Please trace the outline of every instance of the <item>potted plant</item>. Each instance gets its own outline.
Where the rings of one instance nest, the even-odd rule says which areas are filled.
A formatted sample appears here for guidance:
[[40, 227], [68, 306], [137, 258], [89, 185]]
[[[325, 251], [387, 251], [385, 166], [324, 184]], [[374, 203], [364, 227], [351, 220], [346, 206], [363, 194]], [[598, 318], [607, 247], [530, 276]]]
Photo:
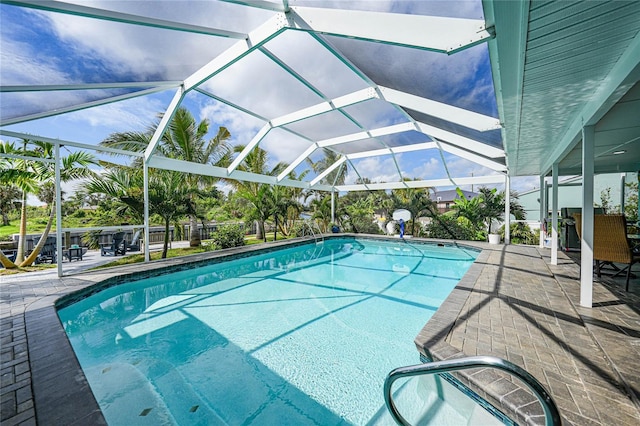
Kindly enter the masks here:
[[482, 200], [481, 214], [484, 222], [487, 227], [488, 240], [490, 244], [499, 244], [501, 240], [501, 237], [499, 233], [493, 233], [492, 228], [493, 222], [503, 219], [505, 206], [504, 192], [498, 193], [495, 188], [491, 189], [482, 186], [479, 190], [483, 201]]

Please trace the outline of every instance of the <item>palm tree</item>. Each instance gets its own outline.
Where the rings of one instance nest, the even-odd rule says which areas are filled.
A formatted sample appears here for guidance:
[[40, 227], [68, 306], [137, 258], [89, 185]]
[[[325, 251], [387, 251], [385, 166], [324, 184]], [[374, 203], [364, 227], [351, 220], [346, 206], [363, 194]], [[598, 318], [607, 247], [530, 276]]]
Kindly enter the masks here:
[[[205, 138], [209, 131], [210, 123], [206, 119], [198, 123], [186, 108], [180, 107], [176, 112], [162, 137], [158, 146], [158, 152], [166, 157], [183, 160], [195, 163], [226, 167], [231, 163], [232, 152], [228, 144], [231, 134], [225, 127], [219, 127], [217, 134], [207, 141]], [[115, 133], [111, 135], [100, 144], [107, 146], [138, 152], [145, 151], [158, 125], [156, 122], [147, 132], [133, 132]], [[191, 188], [191, 204], [196, 205], [196, 199], [200, 189], [208, 185], [212, 185], [218, 180], [212, 177], [193, 174], [183, 174], [183, 185]], [[190, 237], [190, 246], [199, 246], [201, 242], [197, 224], [198, 217], [195, 209], [193, 213], [189, 215], [191, 232]]]
[[[162, 254], [161, 258], [166, 258], [169, 243], [170, 225], [186, 215], [195, 214], [195, 207], [192, 202], [192, 189], [184, 185], [184, 175], [180, 172], [152, 169], [149, 173], [149, 214], [156, 214], [162, 218], [165, 230]], [[128, 167], [112, 165], [108, 172], [87, 182], [84, 187], [86, 191], [96, 194], [103, 194], [118, 201], [121, 205], [120, 212], [130, 214], [140, 221], [144, 218], [143, 174], [139, 168]]]
[[410, 212], [412, 217], [411, 224], [411, 235], [415, 235], [415, 224], [418, 218], [424, 216], [432, 216], [434, 211], [433, 206], [434, 202], [430, 199], [429, 188], [426, 188], [412, 188], [393, 190], [391, 196], [396, 207], [405, 209]]
[[[506, 194], [505, 190], [498, 192], [495, 188], [491, 189], [482, 186], [479, 190], [483, 206], [480, 211], [484, 221], [487, 226], [487, 231], [490, 235], [492, 223], [494, 219], [498, 220], [504, 218], [506, 202]], [[519, 202], [519, 195], [514, 191], [510, 191], [510, 213], [513, 214], [516, 220], [523, 220], [527, 217], [523, 207]]]
[[[328, 148], [323, 148], [324, 157], [316, 162], [313, 162], [309, 156], [306, 160], [315, 173], [321, 173], [340, 159], [342, 155]], [[341, 185], [345, 182], [347, 174], [347, 167], [343, 165], [330, 172], [327, 176], [323, 178], [322, 182], [331, 185]]]
[[88, 193], [95, 194], [102, 194], [108, 198], [117, 202], [116, 215], [122, 217], [131, 216], [136, 222], [140, 223], [144, 222], [143, 189], [143, 175], [140, 169], [136, 167], [121, 166], [103, 162], [106, 172], [99, 176], [95, 177], [84, 184], [82, 190]]
[[[27, 210], [27, 198], [28, 194], [35, 191], [37, 187], [36, 181], [38, 177], [36, 173], [28, 167], [29, 163], [22, 159], [14, 160], [10, 160], [6, 158], [1, 158], [0, 181], [3, 185], [15, 184], [21, 192], [21, 210], [18, 249], [15, 264], [11, 262], [3, 255], [3, 265], [7, 268], [14, 268], [24, 260], [24, 246], [26, 234]], [[14, 143], [10, 142], [3, 142], [0, 146], [0, 152], [4, 154], [38, 157], [35, 153], [26, 149], [30, 142], [28, 139], [22, 139], [22, 149], [16, 147]]]
[[160, 258], [165, 259], [167, 255], [170, 231], [170, 224], [187, 215], [195, 217], [196, 213], [193, 195], [193, 189], [184, 185], [184, 176], [181, 172], [157, 170], [149, 175], [149, 207], [150, 211], [160, 216], [164, 220], [165, 229], [162, 254]]
[[[256, 238], [263, 239], [266, 243], [265, 227], [265, 223], [274, 212], [275, 200], [271, 185], [255, 182], [231, 180], [230, 184], [236, 188], [238, 195], [244, 198], [250, 203], [253, 208], [251, 212], [247, 215], [250, 220], [256, 220], [258, 223]], [[268, 156], [266, 151], [258, 147], [256, 147], [246, 156], [237, 169], [243, 171], [259, 174], [275, 176], [282, 172], [288, 165], [282, 162], [278, 163], [271, 170], [267, 169]], [[241, 152], [246, 148], [240, 144], [234, 148], [236, 152]]]
[[[275, 186], [272, 191], [274, 202], [274, 210], [273, 212], [276, 228], [280, 230], [283, 235], [288, 236], [291, 230], [294, 226], [304, 208], [301, 201], [304, 199], [305, 191], [303, 188], [284, 186]], [[309, 171], [306, 170], [297, 177], [293, 171], [289, 175], [290, 178], [296, 180], [302, 180]], [[276, 239], [274, 233], [274, 241]]]
[[[29, 256], [19, 265], [22, 267], [29, 266], [35, 261], [46, 241], [49, 233], [52, 227], [55, 216], [55, 202], [54, 191], [51, 191], [55, 177], [55, 165], [50, 163], [41, 163], [37, 162], [34, 166], [37, 171], [41, 184], [39, 193], [43, 200], [46, 201], [50, 209], [50, 215], [46, 226], [38, 243]], [[94, 176], [94, 172], [89, 169], [89, 165], [98, 163], [92, 155], [85, 152], [74, 152], [66, 156], [61, 158], [60, 181], [65, 182], [72, 180], [89, 178]], [[43, 158], [54, 158], [53, 152], [54, 148], [53, 144], [37, 141], [33, 144], [37, 145], [36, 152], [40, 152]]]
[[[55, 164], [42, 162], [36, 158], [54, 159], [54, 147], [52, 143], [22, 139], [23, 149], [18, 151], [13, 144], [5, 143], [1, 151], [6, 153], [11, 152], [15, 153], [19, 152], [21, 155], [35, 157], [33, 161], [19, 159], [14, 162], [4, 163], [0, 177], [0, 182], [6, 182], [11, 175], [16, 178], [16, 185], [22, 189], [22, 203], [20, 233], [16, 260], [13, 267], [18, 266], [22, 267], [29, 266], [35, 261], [43, 246], [52, 227], [55, 216], [55, 201], [50, 193], [46, 198], [50, 209], [48, 222], [38, 243], [30, 255], [24, 260], [24, 242], [26, 238], [26, 216], [27, 194], [35, 192], [38, 188], [42, 189], [53, 183], [55, 179]], [[61, 158], [61, 166], [60, 170], [61, 182], [91, 177], [93, 173], [87, 166], [97, 163], [92, 155], [84, 152], [75, 152]], [[14, 172], [8, 172], [3, 167], [10, 163], [15, 167]]]
[[330, 196], [325, 196], [321, 197], [312, 199], [309, 205], [312, 213], [312, 218], [315, 222], [319, 224], [322, 232], [326, 232], [332, 219], [331, 216], [331, 200]]

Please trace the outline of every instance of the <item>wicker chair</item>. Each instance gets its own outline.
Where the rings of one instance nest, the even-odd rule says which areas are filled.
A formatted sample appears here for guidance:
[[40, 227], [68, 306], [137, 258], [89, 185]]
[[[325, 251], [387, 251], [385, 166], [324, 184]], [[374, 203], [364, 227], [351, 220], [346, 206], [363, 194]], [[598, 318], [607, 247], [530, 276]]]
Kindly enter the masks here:
[[[631, 274], [631, 266], [635, 263], [640, 261], [640, 253], [636, 253], [631, 249], [626, 232], [626, 218], [622, 215], [594, 215], [594, 234], [593, 255], [596, 265], [597, 276], [601, 278], [601, 262], [610, 263], [614, 262], [628, 265], [614, 275], [618, 275], [626, 270], [626, 292], [629, 288], [629, 282]], [[581, 214], [574, 214], [576, 225], [576, 230], [580, 240], [582, 235], [581, 224]]]

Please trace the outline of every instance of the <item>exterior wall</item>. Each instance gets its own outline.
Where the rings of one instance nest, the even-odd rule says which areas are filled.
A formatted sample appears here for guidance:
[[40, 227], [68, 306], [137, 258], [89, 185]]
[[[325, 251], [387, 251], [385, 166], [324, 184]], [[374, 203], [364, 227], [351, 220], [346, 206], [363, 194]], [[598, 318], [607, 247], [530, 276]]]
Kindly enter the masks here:
[[[601, 203], [600, 193], [610, 187], [610, 196], [611, 206], [620, 206], [620, 173], [613, 174], [596, 175], [594, 179], [594, 202], [598, 207]], [[581, 199], [581, 178], [572, 181], [572, 183], [577, 183], [577, 186], [560, 186], [558, 189], [558, 208], [567, 207], [580, 207], [582, 202]], [[519, 200], [526, 212], [528, 221], [538, 221], [539, 217], [539, 189], [534, 190], [519, 194]], [[636, 173], [626, 173], [626, 183], [635, 181], [637, 177]], [[551, 189], [549, 189], [548, 199], [550, 204]], [[568, 182], [565, 178], [561, 183]]]

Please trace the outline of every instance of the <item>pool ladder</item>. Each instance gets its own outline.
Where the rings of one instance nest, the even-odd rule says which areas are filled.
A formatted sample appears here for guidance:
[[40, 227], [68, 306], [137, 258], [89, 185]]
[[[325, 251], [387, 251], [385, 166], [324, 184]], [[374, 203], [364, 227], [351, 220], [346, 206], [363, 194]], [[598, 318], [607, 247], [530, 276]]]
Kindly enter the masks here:
[[425, 363], [417, 365], [397, 368], [389, 373], [384, 384], [384, 395], [387, 408], [398, 425], [411, 426], [400, 413], [394, 403], [391, 390], [394, 382], [400, 378], [443, 373], [482, 367], [494, 368], [505, 371], [519, 378], [536, 396], [544, 409], [546, 426], [561, 426], [561, 418], [555, 402], [540, 383], [530, 373], [518, 366], [506, 360], [491, 356], [474, 356], [449, 360]]
[[[324, 241], [324, 237], [319, 227], [315, 222], [307, 221], [305, 220], [304, 222], [309, 230], [311, 235], [314, 239], [316, 243], [323, 243]], [[316, 226], [318, 232], [317, 236], [313, 228], [312, 223]]]

